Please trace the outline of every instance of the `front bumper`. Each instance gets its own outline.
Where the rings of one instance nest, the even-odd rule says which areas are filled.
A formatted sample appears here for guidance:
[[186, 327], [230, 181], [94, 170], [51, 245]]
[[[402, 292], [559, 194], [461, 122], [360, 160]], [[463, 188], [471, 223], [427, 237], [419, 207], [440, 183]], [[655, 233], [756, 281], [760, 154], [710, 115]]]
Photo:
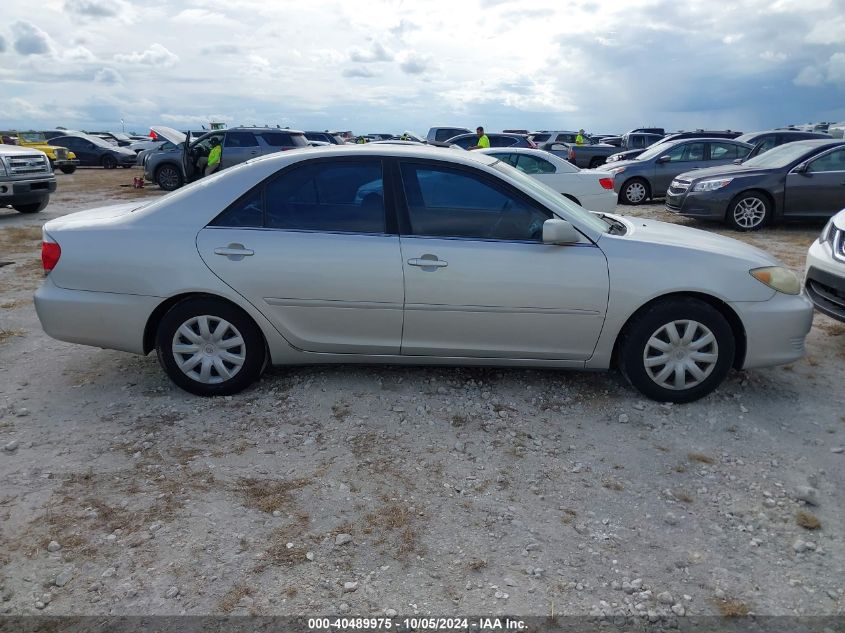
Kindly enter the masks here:
[[712, 192], [696, 192], [688, 190], [678, 194], [667, 191], [665, 199], [665, 206], [668, 211], [679, 215], [716, 220], [724, 220], [732, 196], [721, 191]]
[[56, 286], [48, 276], [35, 294], [34, 301], [37, 314], [43, 328], [48, 335], [58, 340], [139, 354], [143, 354], [143, 334], [149, 317], [162, 298], [156, 297], [66, 289]]
[[57, 159], [51, 160], [51, 164], [52, 164], [54, 168], [58, 168], [70, 166], [79, 166], [79, 159]]
[[745, 327], [746, 335], [746, 352], [742, 368], [746, 369], [786, 364], [796, 361], [805, 355], [805, 339], [812, 326], [813, 314], [813, 304], [803, 292], [798, 295], [789, 295], [777, 292], [769, 301], [755, 302], [734, 302], [730, 304], [740, 317]]
[[0, 205], [17, 204], [24, 204], [37, 201], [49, 195], [56, 190], [56, 179], [54, 175], [50, 174], [49, 176], [41, 176], [36, 178], [32, 178], [9, 180], [0, 180]]
[[845, 263], [839, 262], [833, 258], [829, 245], [821, 244], [817, 239], [809, 249], [807, 260], [807, 270], [805, 280], [806, 291], [817, 310], [839, 321], [845, 322]]

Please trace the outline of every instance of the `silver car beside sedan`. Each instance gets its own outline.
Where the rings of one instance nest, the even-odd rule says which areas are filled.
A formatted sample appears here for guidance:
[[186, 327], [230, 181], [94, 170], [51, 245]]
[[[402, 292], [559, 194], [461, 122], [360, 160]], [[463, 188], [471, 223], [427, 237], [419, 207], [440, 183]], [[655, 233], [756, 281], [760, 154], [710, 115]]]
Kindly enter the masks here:
[[60, 340], [142, 354], [155, 350], [165, 371], [183, 390], [202, 395], [233, 394], [255, 382], [267, 364], [378, 363], [509, 366], [604, 370], [617, 366], [638, 390], [656, 400], [682, 402], [698, 399], [718, 387], [731, 368], [751, 368], [788, 363], [802, 357], [813, 310], [795, 275], [767, 253], [732, 239], [661, 222], [588, 212], [533, 178], [490, 156], [414, 146], [381, 145], [360, 147], [337, 146], [281, 153], [250, 160], [141, 206], [137, 202], [80, 212], [50, 221], [43, 228], [42, 258], [48, 275], [34, 298], [44, 331]]

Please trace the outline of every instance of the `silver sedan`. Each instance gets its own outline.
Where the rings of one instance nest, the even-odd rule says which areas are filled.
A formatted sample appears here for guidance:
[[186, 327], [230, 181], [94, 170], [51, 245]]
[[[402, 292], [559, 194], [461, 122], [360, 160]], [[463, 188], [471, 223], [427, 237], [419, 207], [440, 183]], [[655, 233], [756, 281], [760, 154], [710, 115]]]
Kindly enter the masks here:
[[493, 157], [424, 147], [380, 145], [371, 147], [332, 147], [282, 153], [252, 160], [142, 206], [134, 203], [81, 212], [50, 221], [44, 227], [42, 256], [48, 275], [34, 299], [45, 332], [61, 340], [142, 354], [155, 350], [170, 379], [189, 392], [204, 395], [233, 394], [253, 383], [268, 364], [380, 363], [518, 366], [602, 370], [617, 367], [647, 397], [680, 403], [703, 397], [718, 386], [732, 367], [749, 368], [788, 363], [802, 357], [813, 310], [796, 277], [771, 256], [743, 243], [704, 232], [654, 221], [587, 212], [548, 187]]

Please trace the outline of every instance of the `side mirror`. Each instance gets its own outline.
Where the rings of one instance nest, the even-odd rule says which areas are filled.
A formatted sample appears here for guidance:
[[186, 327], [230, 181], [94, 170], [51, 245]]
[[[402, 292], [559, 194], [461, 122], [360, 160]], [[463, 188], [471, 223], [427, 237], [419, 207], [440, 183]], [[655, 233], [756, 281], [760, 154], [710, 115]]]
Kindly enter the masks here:
[[733, 160], [733, 164], [736, 165], [740, 165], [743, 163], [743, 159], [742, 158], [738, 158]]
[[542, 240], [544, 244], [568, 244], [580, 242], [580, 235], [576, 229], [566, 220], [556, 218], [547, 220], [543, 223], [542, 232]]
[[804, 162], [797, 165], [793, 170], [794, 173], [805, 174], [806, 174], [808, 167], [808, 163]]
[[671, 158], [669, 155], [663, 155], [658, 158], [656, 162], [659, 164], [670, 162]]

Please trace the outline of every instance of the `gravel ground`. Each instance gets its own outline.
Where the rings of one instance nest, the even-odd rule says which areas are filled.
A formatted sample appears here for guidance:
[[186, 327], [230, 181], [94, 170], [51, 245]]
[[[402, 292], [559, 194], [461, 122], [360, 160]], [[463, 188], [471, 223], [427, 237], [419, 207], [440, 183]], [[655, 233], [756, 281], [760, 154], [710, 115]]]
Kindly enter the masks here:
[[[845, 391], [845, 327], [819, 315], [808, 338], [808, 358], [787, 367], [734, 373], [714, 395], [693, 404], [673, 407], [644, 400], [616, 374], [583, 374], [558, 371], [337, 366], [270, 370], [256, 387], [238, 396], [203, 400], [173, 388], [152, 358], [55, 342], [41, 331], [30, 298], [40, 280], [39, 227], [47, 218], [112, 201], [160, 194], [125, 187], [140, 170], [79, 170], [72, 176], [58, 174], [59, 189], [47, 211], [33, 217], [0, 210], [0, 263], [0, 321], [0, 613], [19, 614], [495, 614], [643, 614], [655, 618], [686, 614], [841, 614], [845, 603]], [[742, 236], [798, 270], [821, 225], [801, 225]], [[657, 204], [621, 211], [680, 223]]]

